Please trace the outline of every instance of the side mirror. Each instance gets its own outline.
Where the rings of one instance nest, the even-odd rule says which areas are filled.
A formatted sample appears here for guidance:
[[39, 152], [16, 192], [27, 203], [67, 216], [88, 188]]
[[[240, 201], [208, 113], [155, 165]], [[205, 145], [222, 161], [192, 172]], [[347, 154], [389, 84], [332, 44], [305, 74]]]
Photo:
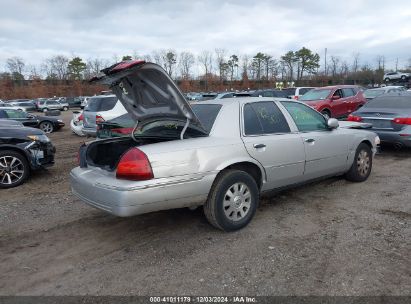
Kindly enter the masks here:
[[333, 95], [332, 98], [332, 100], [337, 100], [341, 98], [339, 95]]
[[337, 119], [333, 118], [329, 118], [327, 122], [328, 127], [331, 129], [335, 129], [339, 127], [339, 123]]

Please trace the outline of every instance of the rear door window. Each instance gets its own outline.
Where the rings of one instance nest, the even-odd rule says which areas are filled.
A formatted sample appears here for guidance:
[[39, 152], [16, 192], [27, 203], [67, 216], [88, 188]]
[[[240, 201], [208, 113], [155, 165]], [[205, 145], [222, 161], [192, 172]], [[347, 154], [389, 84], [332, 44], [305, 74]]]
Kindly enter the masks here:
[[258, 102], [256, 103], [249, 103], [244, 106], [244, 131], [245, 135], [255, 135], [268, 134], [285, 133], [289, 133], [290, 129], [288, 124], [285, 118], [280, 109], [276, 106], [274, 102]]
[[344, 97], [350, 97], [355, 95], [355, 94], [353, 90], [354, 89], [348, 88], [344, 88], [342, 89]]
[[95, 97], [89, 99], [88, 103], [85, 108], [85, 111], [96, 112], [108, 111], [113, 109], [116, 104], [118, 100], [117, 97]]
[[299, 103], [295, 102], [282, 102], [287, 111], [289, 112], [293, 119], [299, 131], [304, 132], [329, 130], [324, 116], [309, 107]]

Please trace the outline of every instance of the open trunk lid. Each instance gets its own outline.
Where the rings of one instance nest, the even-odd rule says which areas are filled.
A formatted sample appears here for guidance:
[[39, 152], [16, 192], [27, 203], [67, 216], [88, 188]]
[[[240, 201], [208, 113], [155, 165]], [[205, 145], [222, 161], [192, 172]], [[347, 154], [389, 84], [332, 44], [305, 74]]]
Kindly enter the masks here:
[[144, 121], [155, 119], [175, 119], [187, 121], [207, 133], [201, 123], [192, 110], [189, 104], [179, 89], [163, 68], [156, 64], [138, 60], [132, 60], [118, 63], [103, 70], [104, 76], [100, 77], [96, 77], [91, 80], [108, 85], [124, 106], [134, 120], [144, 124]]

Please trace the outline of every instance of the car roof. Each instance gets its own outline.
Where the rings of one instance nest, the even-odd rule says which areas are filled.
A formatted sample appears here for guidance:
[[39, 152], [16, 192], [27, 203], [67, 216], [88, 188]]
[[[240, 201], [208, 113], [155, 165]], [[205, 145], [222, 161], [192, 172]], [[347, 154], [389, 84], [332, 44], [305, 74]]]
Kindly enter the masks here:
[[202, 101], [196, 102], [192, 102], [191, 105], [202, 104], [218, 104], [225, 105], [230, 104], [237, 103], [241, 104], [258, 102], [263, 101], [279, 101], [298, 102], [296, 101], [292, 101], [291, 99], [278, 97], [232, 97], [234, 98], [217, 99]]
[[344, 88], [356, 88], [359, 86], [355, 85], [335, 85], [333, 86], [328, 86], [313, 88], [316, 90], [327, 89]]

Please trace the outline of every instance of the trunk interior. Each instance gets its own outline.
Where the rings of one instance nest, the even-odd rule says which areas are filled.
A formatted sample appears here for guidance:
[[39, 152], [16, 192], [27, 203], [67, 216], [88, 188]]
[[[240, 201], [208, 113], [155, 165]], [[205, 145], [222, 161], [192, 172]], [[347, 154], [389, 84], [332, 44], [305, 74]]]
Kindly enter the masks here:
[[125, 152], [131, 148], [154, 143], [168, 141], [173, 139], [155, 138], [142, 138], [138, 140], [138, 143], [131, 138], [115, 138], [117, 139], [102, 140], [93, 142], [87, 146], [87, 149], [85, 155], [86, 161], [88, 165], [93, 166], [99, 167], [106, 170], [111, 171], [115, 170], [119, 161], [121, 157]]

